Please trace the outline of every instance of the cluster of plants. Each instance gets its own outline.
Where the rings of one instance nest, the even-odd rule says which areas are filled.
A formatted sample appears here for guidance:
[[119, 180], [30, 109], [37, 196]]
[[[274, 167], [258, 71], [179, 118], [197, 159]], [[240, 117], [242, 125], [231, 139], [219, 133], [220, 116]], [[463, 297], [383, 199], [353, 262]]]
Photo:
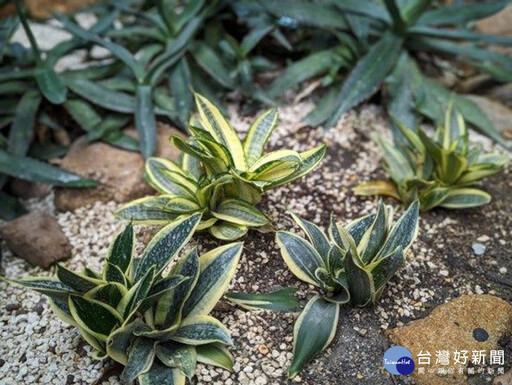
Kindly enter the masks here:
[[[303, 94], [316, 90], [322, 96], [316, 107], [305, 119], [308, 124], [332, 126], [342, 114], [380, 91], [390, 116], [414, 130], [420, 115], [440, 123], [449, 100], [453, 100], [456, 107], [468, 122], [503, 145], [503, 140], [488, 118], [474, 103], [460, 95], [455, 95], [424, 73], [425, 55], [440, 55], [488, 73], [498, 81], [510, 81], [512, 64], [510, 57], [487, 48], [491, 45], [511, 45], [512, 39], [475, 32], [470, 28], [475, 21], [495, 14], [506, 6], [507, 0], [447, 5], [431, 0], [400, 1], [394, 0], [361, 2], [352, 0], [315, 2], [306, 0], [267, 1], [231, 0], [146, 1], [142, 0], [104, 1], [86, 10], [96, 16], [96, 22], [88, 28], [82, 27], [73, 16], [55, 15], [61, 26], [73, 36], [49, 50], [41, 50], [32, 33], [22, 8], [17, 0], [18, 16], [0, 21], [0, 94], [2, 98], [0, 113], [0, 181], [2, 201], [0, 211], [2, 218], [13, 218], [23, 213], [23, 208], [6, 190], [8, 176], [69, 187], [91, 187], [95, 182], [46, 164], [47, 160], [64, 155], [75, 138], [83, 134], [88, 142], [98, 140], [151, 157], [156, 148], [156, 120], [171, 121], [184, 131], [188, 130], [194, 92], [200, 92], [220, 107], [222, 95], [235, 91], [245, 98], [248, 111], [258, 104], [275, 104], [284, 92], [310, 81]], [[86, 58], [81, 69], [55, 70], [60, 59], [85, 50]], [[30, 41], [30, 50], [10, 40], [20, 22]], [[260, 80], [265, 73], [281, 68], [285, 70], [266, 87]], [[132, 119], [138, 131], [139, 141], [121, 132]], [[109, 54], [98, 57], [92, 49], [96, 46], [104, 47]], [[394, 124], [395, 135], [400, 135], [400, 129]]]
[[272, 109], [263, 113], [255, 119], [242, 143], [233, 128], [223, 116], [219, 109], [203, 96], [196, 94], [195, 99], [200, 118], [200, 128], [192, 124], [189, 128], [190, 135], [186, 140], [180, 136], [172, 136], [171, 141], [182, 153], [179, 163], [160, 158], [149, 158], [146, 163], [146, 180], [160, 195], [138, 199], [120, 208], [118, 215], [122, 218], [136, 223], [157, 224], [167, 223], [183, 215], [194, 213], [202, 213], [202, 221], [198, 229], [208, 229], [214, 237], [224, 240], [232, 240], [242, 237], [250, 228], [264, 226], [270, 223], [270, 219], [255, 206], [260, 202], [264, 192], [295, 180], [310, 172], [323, 159], [325, 152], [325, 145], [300, 153], [293, 150], [283, 149], [264, 153], [265, 146], [277, 123], [277, 111]]
[[468, 132], [462, 115], [450, 106], [447, 110], [444, 124], [439, 125], [432, 139], [421, 128], [416, 132], [397, 122], [396, 124], [402, 135], [392, 142], [380, 136], [378, 142], [383, 153], [386, 168], [392, 181], [370, 181], [356, 187], [355, 192], [360, 195], [382, 195], [392, 197], [406, 203], [419, 199], [422, 212], [438, 206], [450, 209], [462, 209], [485, 205], [491, 201], [491, 195], [475, 186], [481, 179], [502, 171], [508, 161], [508, 157], [497, 152], [485, 153], [479, 148], [470, 146]]

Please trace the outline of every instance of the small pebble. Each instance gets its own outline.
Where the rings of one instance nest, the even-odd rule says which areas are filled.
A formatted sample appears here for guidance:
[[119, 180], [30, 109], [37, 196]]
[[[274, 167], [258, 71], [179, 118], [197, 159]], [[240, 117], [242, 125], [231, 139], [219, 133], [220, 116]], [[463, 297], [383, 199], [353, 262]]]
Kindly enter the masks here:
[[480, 243], [473, 243], [472, 246], [473, 251], [475, 255], [479, 256], [484, 254], [486, 249], [486, 246]]

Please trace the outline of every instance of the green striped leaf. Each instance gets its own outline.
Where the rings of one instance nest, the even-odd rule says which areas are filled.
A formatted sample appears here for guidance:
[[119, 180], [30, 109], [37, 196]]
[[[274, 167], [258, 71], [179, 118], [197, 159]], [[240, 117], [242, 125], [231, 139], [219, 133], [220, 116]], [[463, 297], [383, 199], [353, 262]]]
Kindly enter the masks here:
[[139, 307], [146, 298], [152, 286], [155, 275], [155, 265], [147, 268], [143, 276], [141, 276], [131, 288], [123, 297], [121, 301], [117, 307], [117, 311], [121, 314], [126, 323], [130, 320], [133, 315], [138, 311]]
[[441, 202], [440, 206], [445, 208], [456, 209], [461, 209], [481, 206], [490, 203], [491, 199], [491, 195], [479, 189], [473, 188], [460, 188], [458, 189], [454, 189], [449, 191], [445, 199]]
[[67, 298], [66, 299], [58, 298], [53, 298], [49, 297], [49, 303], [51, 308], [54, 313], [59, 319], [65, 323], [70, 324], [68, 325], [78, 326], [73, 317], [70, 311]]
[[242, 145], [235, 131], [221, 113], [216, 106], [212, 104], [209, 100], [199, 94], [195, 94], [196, 104], [201, 118], [201, 122], [205, 130], [207, 130], [216, 140], [227, 148], [228, 148], [236, 167], [240, 170], [245, 170], [247, 166], [245, 156]]
[[288, 377], [292, 378], [296, 376], [304, 366], [310, 360], [329, 345], [332, 341], [336, 332], [339, 316], [339, 305], [328, 301], [318, 296], [314, 296], [308, 303], [295, 323], [294, 332], [294, 345], [292, 362], [288, 371]]
[[383, 256], [387, 255], [400, 246], [404, 252], [407, 251], [416, 237], [418, 232], [419, 212], [419, 202], [415, 201], [410, 205], [406, 211], [397, 221], [391, 230], [382, 248], [378, 253], [378, 255]]
[[376, 216], [374, 221], [372, 224], [364, 234], [359, 243], [357, 244], [358, 252], [361, 257], [362, 262], [366, 264], [370, 262], [376, 257], [377, 253], [382, 246], [388, 234], [388, 211], [382, 200], [380, 200]]
[[178, 219], [158, 232], [147, 246], [142, 255], [134, 275], [135, 281], [139, 281], [149, 268], [155, 265], [156, 271], [155, 275], [159, 276], [164, 269], [172, 259], [183, 247], [189, 241], [201, 219], [201, 214], [194, 214], [190, 216]]
[[101, 341], [106, 341], [108, 336], [116, 326], [122, 323], [121, 316], [112, 307], [95, 300], [85, 298], [73, 295], [71, 295], [68, 302], [69, 308], [72, 315], [77, 324], [84, 329], [90, 334]]
[[377, 261], [376, 265], [371, 267], [371, 273], [373, 277], [375, 288], [378, 294], [381, 292], [383, 287], [395, 273], [404, 262], [405, 258], [402, 248], [399, 246], [393, 252]]
[[212, 215], [219, 219], [236, 224], [244, 226], [262, 226], [270, 222], [270, 219], [252, 205], [243, 201], [236, 199], [226, 199], [220, 203], [216, 209], [212, 213]]
[[366, 306], [374, 300], [376, 294], [376, 290], [371, 272], [367, 271], [359, 258], [359, 256], [350, 248], [345, 256], [345, 269], [350, 295], [351, 302], [358, 306]]
[[217, 225], [212, 225], [209, 229], [210, 232], [215, 238], [226, 241], [233, 241], [240, 238], [246, 234], [248, 230], [248, 227], [241, 225], [232, 224], [227, 222], [222, 222]]
[[178, 215], [175, 213], [164, 211], [165, 206], [169, 200], [169, 198], [164, 196], [165, 197], [148, 197], [137, 199], [121, 207], [116, 213], [119, 218], [130, 221], [134, 223], [155, 224], [167, 224], [177, 219]]
[[155, 341], [144, 337], [137, 337], [132, 344], [129, 350], [128, 359], [123, 371], [120, 376], [121, 380], [128, 383], [136, 379], [140, 375], [149, 371], [153, 363], [155, 355]]
[[87, 276], [75, 273], [62, 265], [58, 263], [57, 268], [57, 276], [62, 283], [68, 286], [81, 293], [84, 293], [96, 287], [96, 286], [104, 283], [103, 281], [88, 277]]
[[235, 273], [243, 248], [243, 243], [239, 242], [226, 245], [213, 249], [201, 256], [200, 261], [200, 273], [197, 282], [183, 308], [183, 318], [199, 315], [206, 315], [211, 311], [227, 289], [231, 280]]
[[70, 294], [75, 294], [76, 292], [73, 288], [69, 286], [55, 278], [32, 277], [32, 278], [21, 279], [14, 281], [7, 281], [10, 283], [20, 285], [26, 288], [34, 290], [51, 298], [67, 299]]
[[155, 324], [164, 328], [169, 328], [174, 325], [177, 326], [181, 320], [183, 307], [192, 290], [197, 282], [200, 272], [199, 261], [199, 257], [197, 252], [197, 248], [193, 248], [186, 257], [180, 260], [170, 273], [171, 276], [179, 275], [188, 278], [186, 281], [176, 287], [175, 289], [161, 297], [156, 306], [155, 311]]
[[242, 293], [228, 292], [225, 296], [229, 301], [247, 310], [264, 310], [280, 312], [296, 312], [300, 307], [298, 300], [292, 295], [298, 290], [295, 288], [286, 288], [267, 293]]
[[408, 160], [402, 152], [388, 140], [384, 138], [379, 136], [377, 139], [379, 145], [383, 153], [384, 160], [389, 171], [391, 178], [397, 183], [404, 179], [413, 178], [415, 174], [413, 169]]
[[109, 335], [106, 344], [106, 349], [109, 357], [124, 365], [128, 362], [128, 351], [135, 332], [139, 332], [150, 328], [140, 319], [135, 319], [134, 321], [118, 328]]
[[114, 283], [109, 283], [98, 286], [84, 294], [84, 298], [92, 299], [97, 300], [114, 308], [118, 305], [122, 298], [124, 294], [126, 294], [127, 290], [125, 286], [116, 282]]
[[197, 361], [207, 365], [211, 365], [223, 368], [229, 371], [233, 371], [234, 360], [232, 356], [228, 350], [223, 346], [219, 344], [207, 344], [205, 345], [196, 346]]
[[288, 267], [296, 277], [306, 282], [316, 286], [320, 286], [316, 279], [315, 272], [319, 267], [326, 267], [321, 257], [315, 249], [306, 241], [297, 235], [290, 232], [280, 231], [276, 235], [276, 241], [280, 248], [281, 254]]
[[196, 369], [197, 359], [196, 349], [194, 347], [180, 344], [169, 341], [157, 345], [156, 350], [156, 355], [162, 363], [169, 367], [179, 368], [182, 373], [189, 379], [193, 377]]
[[184, 177], [189, 177], [180, 166], [169, 160], [161, 158], [150, 158], [146, 160], [145, 169], [145, 175], [147, 180], [150, 185], [162, 194], [185, 195], [189, 195], [197, 188], [192, 180], [186, 181], [185, 185], [179, 183], [180, 180], [183, 184], [183, 179], [177, 180], [176, 177], [171, 178], [172, 175], [180, 174]]
[[427, 24], [435, 26], [444, 25], [464, 24], [468, 22], [485, 18], [490, 16], [500, 11], [508, 4], [508, 0], [492, 0], [492, 1], [469, 3], [456, 3], [452, 5], [440, 7], [441, 8], [426, 11], [417, 21], [418, 24]]
[[112, 244], [111, 244], [107, 253], [107, 261], [113, 265], [117, 266], [122, 273], [126, 272], [131, 262], [134, 245], [134, 233], [132, 224], [128, 224], [122, 232], [117, 236]]
[[168, 294], [172, 292], [176, 287], [180, 285], [184, 282], [191, 279], [191, 277], [184, 277], [180, 275], [177, 275], [164, 278], [157, 283], [153, 285], [150, 291], [140, 306], [141, 313], [152, 307], [159, 299]]
[[193, 315], [195, 316], [190, 316], [182, 322], [176, 332], [171, 338], [173, 340], [182, 343], [195, 346], [218, 342], [223, 344], [232, 345], [232, 340], [229, 330], [219, 321], [211, 316], [203, 315]]
[[329, 241], [327, 237], [323, 231], [317, 226], [313, 223], [304, 219], [292, 212], [289, 212], [294, 220], [304, 232], [313, 246], [316, 250], [322, 259], [326, 262], [331, 246]]
[[181, 373], [179, 369], [167, 367], [167, 366], [154, 362], [153, 365], [149, 371], [143, 374], [138, 377], [138, 381], [139, 385], [185, 385], [186, 381], [186, 377]]
[[248, 165], [250, 167], [260, 158], [263, 153], [264, 148], [269, 138], [276, 126], [278, 117], [277, 109], [273, 108], [265, 112], [257, 117], [250, 127], [244, 142], [244, 153], [245, 153]]

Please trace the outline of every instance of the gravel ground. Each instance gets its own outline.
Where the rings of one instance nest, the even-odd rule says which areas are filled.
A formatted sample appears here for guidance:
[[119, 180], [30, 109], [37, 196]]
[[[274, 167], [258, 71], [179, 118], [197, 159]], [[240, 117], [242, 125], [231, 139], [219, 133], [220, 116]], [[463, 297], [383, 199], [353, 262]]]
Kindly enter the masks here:
[[[510, 169], [503, 174], [490, 179], [486, 186], [495, 198], [491, 204], [481, 209], [464, 212], [439, 210], [422, 215], [419, 238], [410, 251], [408, 262], [391, 281], [378, 306], [368, 309], [343, 308], [337, 336], [332, 345], [301, 373], [293, 382], [286, 380], [286, 369], [291, 358], [293, 326], [296, 315], [262, 312], [248, 312], [229, 306], [222, 301], [214, 312], [232, 331], [235, 343], [232, 352], [236, 361], [233, 373], [199, 365], [195, 384], [250, 385], [302, 383], [310, 385], [359, 384], [399, 384], [397, 379], [392, 380], [381, 366], [381, 356], [390, 345], [384, 337], [385, 330], [426, 315], [437, 305], [462, 294], [489, 293], [511, 301], [511, 280], [512, 268], [510, 260], [511, 217], [506, 215], [512, 205]], [[305, 102], [280, 109], [281, 123], [271, 140], [270, 148], [284, 147], [302, 150], [325, 141], [329, 146], [327, 157], [318, 169], [298, 182], [270, 192], [261, 205], [273, 219], [276, 229], [291, 229], [293, 225], [286, 212], [288, 208], [319, 224], [327, 224], [330, 211], [334, 211], [342, 221], [346, 221], [369, 212], [375, 207], [376, 199], [359, 199], [350, 190], [365, 179], [383, 177], [377, 147], [371, 139], [375, 132], [386, 132], [386, 123], [379, 108], [371, 105], [346, 115], [335, 128], [325, 134], [321, 130], [302, 127], [297, 122], [313, 106]], [[0, 283], [0, 384], [92, 384], [112, 363], [108, 361], [98, 362], [89, 357], [90, 348], [82, 341], [75, 329], [64, 324], [52, 314], [44, 298], [38, 294]], [[73, 212], [55, 213], [62, 228], [71, 241], [74, 257], [64, 263], [68, 268], [79, 269], [88, 266], [99, 269], [110, 241], [124, 225], [111, 214], [116, 207], [114, 203], [98, 203]], [[239, 291], [267, 291], [286, 286], [296, 286], [303, 305], [315, 290], [295, 279], [286, 268], [275, 245], [273, 233], [254, 232], [245, 238], [245, 250], [231, 289]], [[14, 257], [3, 244], [3, 274], [9, 278], [49, 274]], [[44, 200], [26, 202], [33, 209], [54, 212], [51, 195]], [[204, 250], [215, 246], [217, 242], [200, 233], [195, 240]], [[233, 124], [242, 131], [246, 129], [251, 119], [242, 119], [233, 114]], [[153, 230], [138, 226], [138, 238], [146, 242]], [[474, 242], [487, 246], [484, 255], [476, 256], [473, 250]], [[474, 133], [472, 138], [488, 148], [494, 147], [487, 139]], [[120, 384], [115, 374], [102, 384]], [[489, 379], [481, 378], [477, 384], [487, 384]]]

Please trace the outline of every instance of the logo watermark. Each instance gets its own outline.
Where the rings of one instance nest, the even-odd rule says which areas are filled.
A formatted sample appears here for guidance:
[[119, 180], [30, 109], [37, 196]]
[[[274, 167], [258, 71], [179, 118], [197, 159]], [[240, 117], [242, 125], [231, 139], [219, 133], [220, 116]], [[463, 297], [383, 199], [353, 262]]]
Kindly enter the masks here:
[[383, 362], [386, 370], [392, 374], [397, 375], [408, 375], [412, 373], [415, 368], [415, 364], [413, 360], [412, 356], [408, 349], [404, 347], [400, 346], [394, 346], [387, 350], [384, 356]]

